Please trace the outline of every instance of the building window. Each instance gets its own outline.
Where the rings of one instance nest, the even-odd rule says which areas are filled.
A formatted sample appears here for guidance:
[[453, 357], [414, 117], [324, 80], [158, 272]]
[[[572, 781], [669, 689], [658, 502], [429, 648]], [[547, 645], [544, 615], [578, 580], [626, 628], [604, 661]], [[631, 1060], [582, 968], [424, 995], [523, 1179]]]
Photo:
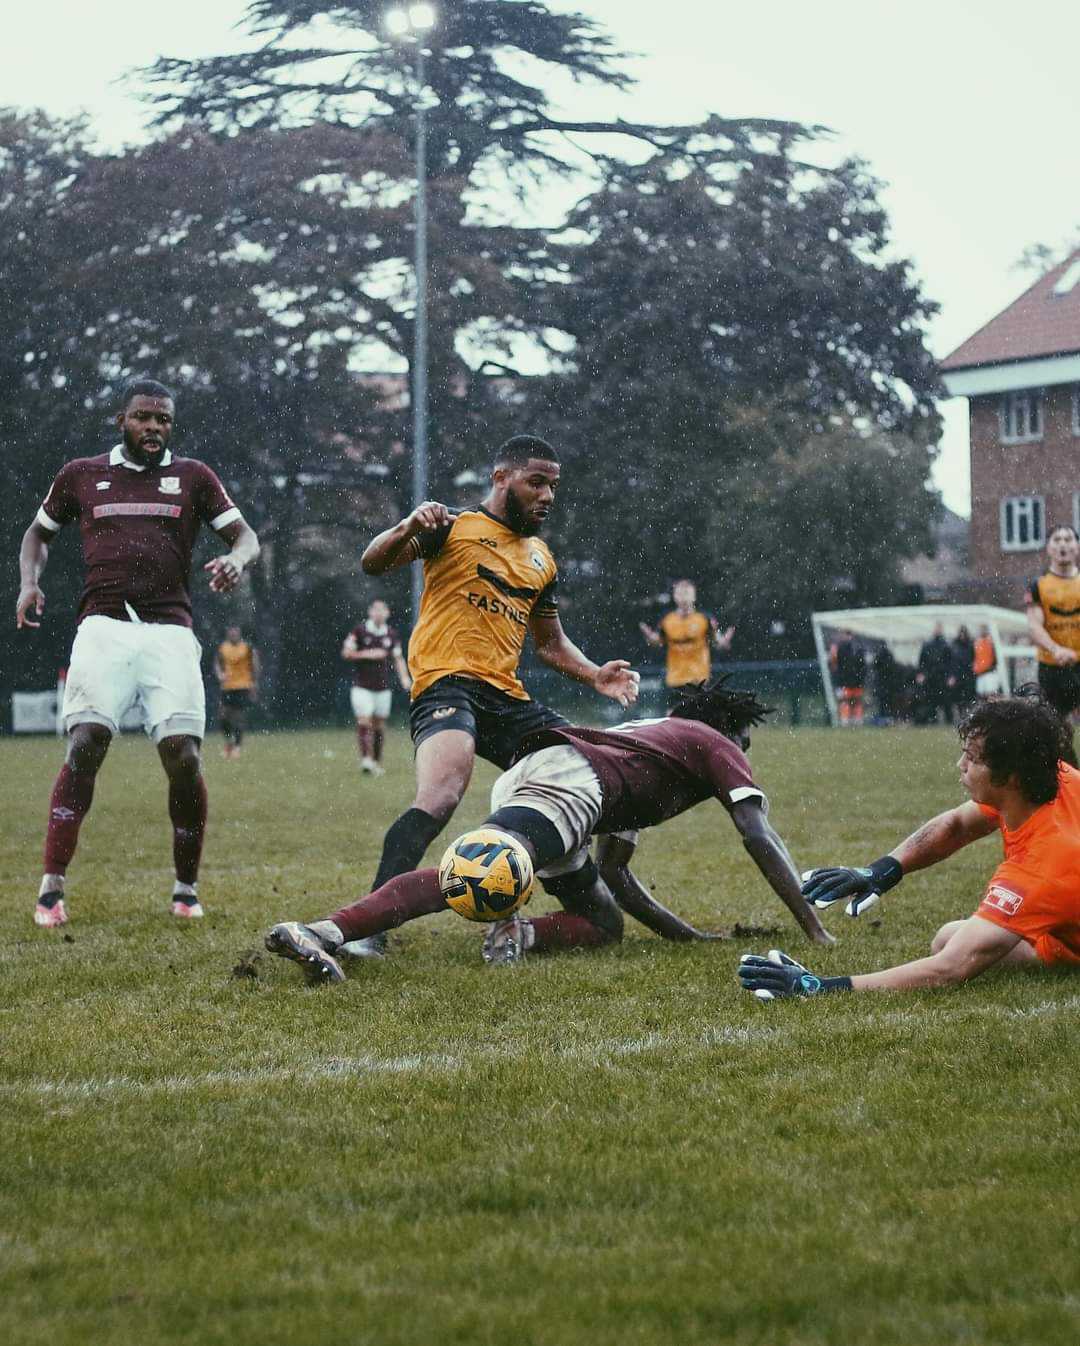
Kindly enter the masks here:
[[1002, 397], [1000, 435], [1002, 443], [1031, 442], [1042, 438], [1041, 395], [1039, 390], [1031, 389], [1006, 394]]
[[1045, 510], [1043, 496], [1021, 496], [1001, 499], [1000, 505], [1000, 524], [1001, 546], [1004, 551], [1037, 550], [1045, 545]]

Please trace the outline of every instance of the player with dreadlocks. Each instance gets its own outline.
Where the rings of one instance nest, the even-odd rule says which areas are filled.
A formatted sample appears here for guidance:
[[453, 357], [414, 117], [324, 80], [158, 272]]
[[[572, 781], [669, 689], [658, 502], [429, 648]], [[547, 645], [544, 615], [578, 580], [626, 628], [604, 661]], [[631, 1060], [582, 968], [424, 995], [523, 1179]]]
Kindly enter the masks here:
[[[709, 686], [691, 690], [665, 718], [633, 721], [605, 730], [553, 725], [525, 738], [510, 769], [497, 779], [492, 792], [492, 811], [483, 827], [512, 835], [527, 848], [547, 891], [560, 901], [563, 911], [528, 919], [517, 916], [491, 924], [484, 941], [484, 959], [491, 964], [517, 963], [528, 954], [606, 945], [622, 939], [624, 910], [666, 938], [705, 938], [655, 901], [628, 870], [639, 830], [660, 824], [708, 799], [717, 799], [727, 811], [757, 867], [811, 941], [833, 942], [800, 892], [800, 879], [784, 844], [767, 820], [767, 798], [754, 782], [747, 756], [750, 729], [771, 712], [753, 694], [731, 688], [723, 677]], [[267, 948], [301, 963], [309, 982], [337, 981], [344, 975], [334, 955], [341, 945], [446, 909], [434, 868], [397, 876], [360, 901], [310, 925], [285, 921], [268, 932]], [[600, 835], [599, 866], [588, 852], [592, 835]]]

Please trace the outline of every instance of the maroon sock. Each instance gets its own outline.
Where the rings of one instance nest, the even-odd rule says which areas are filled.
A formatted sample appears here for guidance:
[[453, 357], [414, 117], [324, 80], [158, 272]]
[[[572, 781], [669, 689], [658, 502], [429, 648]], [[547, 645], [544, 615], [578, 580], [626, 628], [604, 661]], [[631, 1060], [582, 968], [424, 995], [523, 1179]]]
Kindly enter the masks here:
[[182, 775], [169, 780], [169, 812], [173, 827], [173, 848], [176, 879], [182, 883], [192, 885], [196, 883], [203, 844], [208, 810], [206, 785], [200, 771], [196, 776]]
[[534, 938], [530, 952], [555, 951], [597, 946], [611, 942], [608, 936], [584, 917], [566, 912], [556, 912], [532, 920]]
[[361, 939], [398, 926], [418, 917], [447, 910], [438, 882], [438, 871], [434, 868], [408, 872], [391, 879], [372, 894], [342, 909], [328, 917], [341, 931], [346, 941]]
[[358, 749], [362, 758], [370, 758], [372, 745], [371, 740], [372, 731], [370, 725], [357, 725], [357, 731]]
[[377, 763], [381, 763], [383, 754], [384, 736], [384, 730], [380, 727], [375, 727], [372, 731], [373, 747], [372, 756]]
[[82, 820], [90, 809], [94, 792], [95, 778], [93, 774], [75, 772], [66, 762], [60, 768], [51, 797], [44, 856], [44, 873], [63, 875], [75, 852]]

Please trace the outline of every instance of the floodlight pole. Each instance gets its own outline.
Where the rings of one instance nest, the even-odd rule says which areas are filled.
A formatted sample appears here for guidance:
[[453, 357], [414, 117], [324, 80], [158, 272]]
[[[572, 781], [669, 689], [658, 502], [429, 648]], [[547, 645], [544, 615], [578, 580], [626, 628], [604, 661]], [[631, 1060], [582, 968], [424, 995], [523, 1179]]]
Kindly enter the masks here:
[[[414, 262], [416, 292], [412, 373], [413, 431], [413, 509], [428, 498], [429, 484], [428, 419], [428, 298], [426, 121], [424, 105], [425, 71], [423, 36], [418, 33], [415, 70], [416, 78], [415, 105], [416, 174]], [[414, 628], [418, 620], [423, 582], [422, 567], [414, 564], [411, 569], [411, 615]]]

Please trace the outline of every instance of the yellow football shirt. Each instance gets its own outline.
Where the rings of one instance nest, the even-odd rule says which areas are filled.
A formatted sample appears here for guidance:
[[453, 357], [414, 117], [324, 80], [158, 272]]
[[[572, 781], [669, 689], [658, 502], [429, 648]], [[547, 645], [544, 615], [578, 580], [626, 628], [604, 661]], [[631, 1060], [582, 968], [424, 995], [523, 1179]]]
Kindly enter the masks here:
[[[1034, 581], [1025, 596], [1026, 603], [1040, 605], [1044, 614], [1045, 628], [1052, 640], [1061, 646], [1080, 652], [1080, 576], [1064, 577], [1047, 572]], [[1051, 665], [1056, 662], [1051, 654], [1039, 647], [1038, 658], [1041, 663]]]
[[414, 699], [441, 678], [452, 675], [476, 678], [518, 699], [530, 699], [518, 675], [518, 666], [532, 615], [557, 615], [556, 564], [547, 544], [538, 537], [523, 537], [482, 507], [459, 514], [445, 530], [411, 540], [412, 556], [424, 559], [425, 579], [418, 622], [409, 643], [408, 660]]
[[710, 643], [712, 638], [713, 624], [711, 618], [703, 612], [693, 612], [683, 616], [676, 610], [667, 614], [659, 624], [666, 648], [666, 683], [670, 688], [709, 680], [711, 669]]
[[241, 690], [251, 690], [255, 684], [253, 653], [251, 645], [247, 641], [233, 642], [225, 641], [218, 646], [218, 655], [223, 671], [222, 690], [228, 691]]

